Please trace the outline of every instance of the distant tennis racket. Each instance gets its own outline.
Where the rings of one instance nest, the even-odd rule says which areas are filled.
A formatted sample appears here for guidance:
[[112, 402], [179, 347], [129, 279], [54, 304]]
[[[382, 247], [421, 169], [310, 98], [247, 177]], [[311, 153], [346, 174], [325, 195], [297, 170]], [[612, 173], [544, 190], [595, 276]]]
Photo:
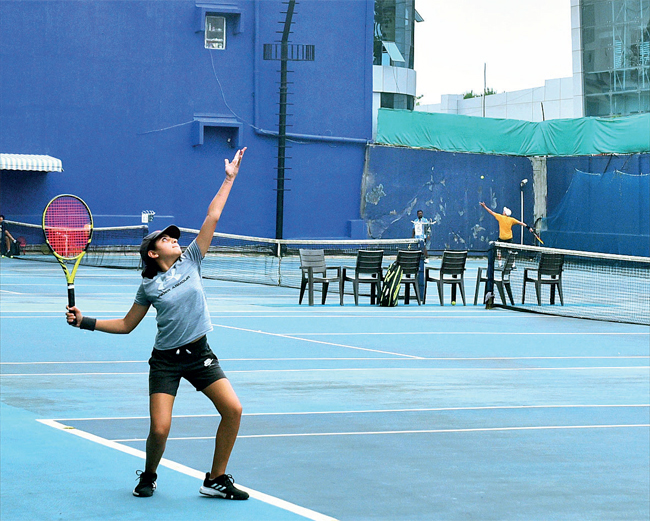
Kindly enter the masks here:
[[536, 239], [538, 241], [543, 245], [544, 244], [540, 237], [539, 236], [534, 230], [532, 227], [530, 227], [528, 228], [531, 233]]
[[[71, 308], [75, 305], [74, 280], [77, 269], [92, 239], [93, 223], [91, 212], [84, 201], [73, 195], [66, 194], [57, 196], [48, 203], [43, 213], [42, 225], [46, 242], [51, 251], [62, 267], [66, 277], [68, 289], [68, 304]], [[68, 270], [67, 263], [75, 261], [72, 271]]]

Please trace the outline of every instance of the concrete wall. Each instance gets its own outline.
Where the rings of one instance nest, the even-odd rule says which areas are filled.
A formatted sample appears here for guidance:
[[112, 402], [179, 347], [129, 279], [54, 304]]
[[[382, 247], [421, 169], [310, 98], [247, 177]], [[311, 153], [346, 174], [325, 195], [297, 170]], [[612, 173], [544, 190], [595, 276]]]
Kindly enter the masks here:
[[[574, 81], [572, 77], [549, 80], [545, 80], [545, 86], [540, 87], [496, 94], [485, 96], [485, 116], [493, 118], [514, 119], [537, 122], [545, 120], [577, 117], [575, 113], [574, 98]], [[427, 112], [457, 114], [482, 117], [483, 113], [483, 97], [465, 99], [460, 95], [442, 95], [440, 104], [424, 105], [417, 106], [415, 110]]]

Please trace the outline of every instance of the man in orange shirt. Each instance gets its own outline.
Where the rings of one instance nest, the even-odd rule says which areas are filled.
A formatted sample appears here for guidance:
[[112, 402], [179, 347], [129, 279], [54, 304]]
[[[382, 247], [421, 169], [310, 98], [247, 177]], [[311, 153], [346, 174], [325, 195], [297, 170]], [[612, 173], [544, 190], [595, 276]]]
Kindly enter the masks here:
[[503, 209], [503, 214], [496, 213], [486, 206], [483, 201], [479, 204], [488, 211], [499, 223], [499, 242], [511, 243], [513, 238], [512, 227], [515, 225], [520, 225], [529, 228], [525, 223], [511, 217], [511, 210], [505, 206]]

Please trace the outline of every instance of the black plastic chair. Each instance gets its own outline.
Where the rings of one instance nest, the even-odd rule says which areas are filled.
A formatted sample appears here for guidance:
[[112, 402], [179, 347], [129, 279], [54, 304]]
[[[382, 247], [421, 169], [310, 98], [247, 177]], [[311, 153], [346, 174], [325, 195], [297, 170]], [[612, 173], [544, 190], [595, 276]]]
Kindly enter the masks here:
[[[452, 286], [452, 297], [457, 286], [460, 290], [464, 306], [466, 303], [464, 285], [464, 274], [467, 255], [468, 251], [444, 251], [440, 268], [427, 267], [425, 271], [425, 285], [430, 281], [436, 283], [439, 297], [440, 305], [444, 306], [444, 285], [448, 284]], [[437, 277], [431, 274], [436, 271], [440, 272]], [[425, 300], [426, 298], [426, 290], [425, 292]]]
[[[343, 267], [340, 286], [340, 304], [343, 305], [345, 281], [349, 281], [353, 283], [353, 288], [355, 305], [358, 305], [360, 284], [370, 284], [370, 294], [360, 296], [370, 296], [370, 303], [375, 305], [375, 299], [378, 298], [381, 292], [383, 250], [359, 250], [357, 256], [356, 267]], [[352, 276], [348, 276], [348, 270], [353, 272]]]
[[409, 305], [410, 299], [410, 286], [413, 286], [418, 306], [423, 303], [419, 288], [419, 275], [420, 265], [422, 254], [421, 250], [415, 251], [399, 250], [397, 256], [396, 263], [401, 266], [403, 273], [401, 283], [404, 287], [404, 303]]
[[[325, 305], [329, 283], [334, 282], [341, 284], [341, 267], [326, 267], [324, 250], [299, 249], [302, 275], [299, 302], [301, 305], [305, 290], [308, 287], [309, 305], [314, 306], [314, 284], [318, 283], [322, 283], [322, 304]], [[332, 270], [336, 271], [336, 276], [332, 277], [327, 276], [327, 270]]]
[[[514, 269], [517, 252], [507, 252], [505, 263], [502, 267], [495, 267], [494, 272], [494, 284], [497, 288], [503, 305], [507, 305], [505, 292], [506, 291], [512, 305], [514, 305], [513, 295], [510, 282], [511, 271]], [[487, 283], [487, 268], [478, 267], [477, 280], [474, 299], [474, 305], [477, 305], [478, 296], [481, 283]]]
[[[556, 287], [560, 298], [561, 305], [564, 305], [562, 287], [562, 276], [564, 256], [561, 254], [542, 253], [537, 269], [524, 269], [524, 276], [522, 296], [522, 306], [525, 302], [526, 282], [534, 282], [538, 305], [542, 306], [541, 299], [541, 289], [543, 285], [550, 285], [550, 304], [555, 305], [555, 289]], [[529, 273], [535, 274], [529, 277]]]

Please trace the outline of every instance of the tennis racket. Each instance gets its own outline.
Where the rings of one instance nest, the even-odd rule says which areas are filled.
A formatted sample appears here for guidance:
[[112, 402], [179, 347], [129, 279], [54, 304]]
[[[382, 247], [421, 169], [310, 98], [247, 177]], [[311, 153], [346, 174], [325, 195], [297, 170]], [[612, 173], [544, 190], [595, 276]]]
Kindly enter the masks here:
[[528, 227], [528, 229], [538, 242], [539, 241], [542, 245], [544, 244], [540, 237], [539, 236], [532, 227]]
[[[91, 213], [86, 203], [81, 199], [73, 195], [65, 194], [54, 197], [47, 205], [43, 213], [42, 225], [47, 245], [63, 269], [67, 282], [69, 307], [75, 306], [74, 279], [81, 260], [85, 254], [92, 238], [93, 222]], [[72, 271], [68, 270], [67, 262], [74, 262]]]

